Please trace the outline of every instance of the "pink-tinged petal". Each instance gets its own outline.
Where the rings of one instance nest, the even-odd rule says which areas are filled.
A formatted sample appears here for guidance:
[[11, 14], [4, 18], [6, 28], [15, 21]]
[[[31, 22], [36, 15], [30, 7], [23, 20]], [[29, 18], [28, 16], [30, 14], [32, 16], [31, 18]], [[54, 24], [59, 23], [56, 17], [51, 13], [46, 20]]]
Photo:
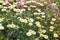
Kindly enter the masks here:
[[12, 1], [13, 0], [9, 0], [7, 1], [11, 3]]
[[4, 0], [5, 3], [7, 0]]
[[4, 0], [5, 4], [6, 3], [10, 2], [11, 4], [12, 0]]
[[19, 0], [17, 6], [17, 8], [22, 8], [22, 7], [25, 3], [26, 0]]

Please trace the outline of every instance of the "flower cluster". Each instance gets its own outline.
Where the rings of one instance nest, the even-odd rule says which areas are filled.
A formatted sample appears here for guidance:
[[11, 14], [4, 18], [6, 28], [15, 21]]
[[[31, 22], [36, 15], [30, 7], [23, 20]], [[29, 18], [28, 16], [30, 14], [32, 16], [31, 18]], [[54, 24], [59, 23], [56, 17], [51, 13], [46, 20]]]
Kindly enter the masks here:
[[[56, 17], [56, 13], [52, 12], [50, 9], [50, 7], [49, 7], [47, 2], [42, 2], [44, 3], [33, 1], [27, 1], [23, 6], [23, 8], [21, 9], [16, 8], [17, 4], [17, 2], [11, 4], [10, 3], [7, 7], [4, 2], [0, 4], [0, 28], [1, 36], [5, 36], [3, 37], [1, 38], [6, 38], [3, 40], [59, 40], [60, 36], [60, 17]], [[53, 5], [55, 5], [54, 3]]]
[[35, 31], [31, 30], [30, 29], [27, 33], [27, 36], [35, 35], [37, 33]]

